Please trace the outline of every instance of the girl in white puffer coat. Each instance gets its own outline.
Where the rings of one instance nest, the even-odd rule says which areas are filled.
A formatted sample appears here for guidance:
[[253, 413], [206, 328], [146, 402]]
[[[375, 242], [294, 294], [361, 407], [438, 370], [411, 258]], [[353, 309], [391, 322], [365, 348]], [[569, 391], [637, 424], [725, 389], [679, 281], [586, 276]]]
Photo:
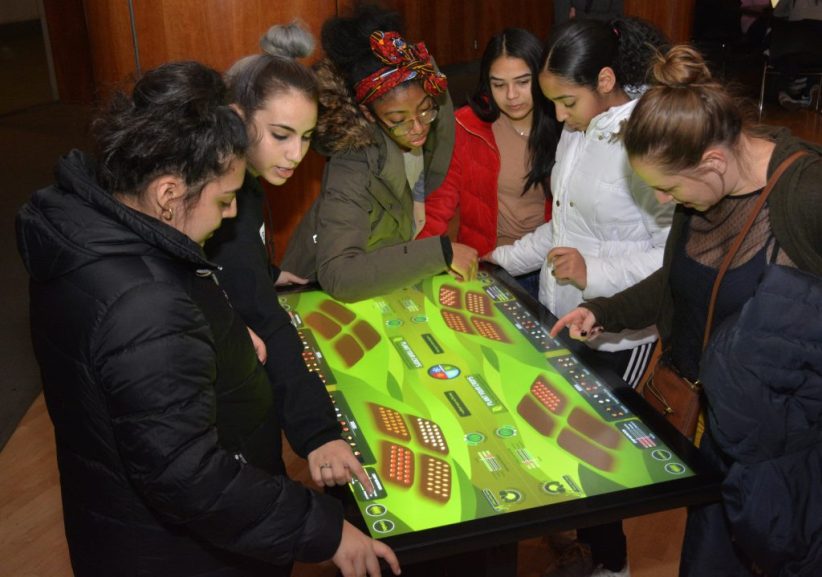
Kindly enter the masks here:
[[[538, 300], [554, 314], [560, 317], [586, 299], [614, 294], [642, 280], [661, 266], [663, 249], [670, 229], [673, 207], [658, 203], [652, 191], [633, 172], [618, 134], [624, 121], [628, 119], [637, 101], [631, 99], [635, 86], [642, 83], [653, 46], [662, 46], [663, 40], [656, 30], [636, 20], [622, 19], [607, 23], [589, 20], [574, 20], [558, 28], [550, 42], [547, 57], [539, 79], [542, 92], [554, 103], [558, 120], [565, 122], [550, 180], [554, 204], [552, 219], [512, 245], [498, 247], [486, 257], [516, 276], [541, 268]], [[654, 326], [641, 330], [601, 335], [590, 346], [610, 354], [602, 358], [632, 386], [637, 382], [647, 364], [656, 334]]]

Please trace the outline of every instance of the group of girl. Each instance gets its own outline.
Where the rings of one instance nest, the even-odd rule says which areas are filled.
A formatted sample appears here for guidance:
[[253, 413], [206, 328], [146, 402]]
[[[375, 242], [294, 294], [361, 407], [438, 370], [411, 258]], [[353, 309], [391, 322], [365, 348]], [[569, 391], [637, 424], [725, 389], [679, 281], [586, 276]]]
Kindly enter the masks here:
[[[272, 27], [261, 43], [264, 52], [240, 60], [224, 77], [194, 62], [168, 64], [146, 73], [129, 96], [117, 96], [95, 123], [97, 150], [93, 156], [74, 151], [59, 162], [56, 185], [37, 192], [18, 214], [18, 246], [31, 276], [32, 335], [56, 435], [67, 536], [75, 575], [288, 575], [292, 561], [333, 561], [345, 576], [380, 575], [380, 558], [399, 574], [394, 552], [344, 521], [339, 503], [288, 479], [281, 457], [281, 431], [307, 463], [314, 482], [327, 486], [370, 480], [339, 434], [333, 409], [319, 379], [304, 368], [298, 336], [277, 302], [275, 284], [313, 280], [339, 300], [356, 300], [393, 290], [442, 272], [473, 279], [479, 257], [498, 263], [522, 280], [577, 338], [585, 339], [632, 385], [640, 377], [658, 329], [685, 376], [703, 376], [712, 408], [703, 449], [736, 478], [725, 496], [740, 509], [732, 524], [723, 505], [709, 506], [690, 517], [682, 573], [748, 575], [755, 564], [776, 576], [783, 563], [818, 568], [819, 538], [811, 521], [802, 525], [804, 539], [776, 551], [767, 541], [769, 526], [745, 501], [751, 469], [733, 470], [750, 455], [749, 429], [736, 422], [723, 387], [746, 382], [737, 368], [722, 362], [728, 355], [748, 355], [730, 328], [702, 358], [696, 341], [706, 317], [703, 297], [729, 240], [778, 162], [796, 149], [812, 151], [786, 170], [728, 274], [717, 320], [740, 318], [732, 327], [745, 327], [743, 305], [754, 297], [773, 307], [756, 286], [784, 287], [788, 295], [811, 294], [790, 311], [797, 327], [821, 306], [822, 242], [818, 151], [786, 134], [757, 131], [746, 124], [734, 100], [712, 80], [699, 54], [683, 46], [658, 56], [650, 89], [642, 96], [649, 64], [665, 42], [653, 28], [634, 20], [573, 20], [555, 29], [546, 46], [525, 30], [509, 29], [492, 38], [482, 58], [480, 83], [468, 106], [454, 113], [444, 77], [423, 45], [406, 42], [396, 15], [367, 7], [348, 18], [333, 18], [321, 30], [325, 58], [312, 71], [296, 61], [314, 48], [311, 36], [298, 25]], [[320, 195], [291, 239], [280, 271], [273, 268], [266, 250], [262, 180], [276, 186], [290, 178], [312, 142], [328, 157]], [[589, 575], [628, 575], [624, 538], [618, 524], [592, 529], [587, 536], [594, 558]], [[779, 323], [785, 346], [774, 351], [773, 366], [809, 373], [798, 386], [818, 386], [819, 366]], [[764, 458], [799, 456], [793, 464], [819, 459], [810, 407], [798, 442], [795, 427]], [[821, 347], [817, 326], [803, 345]], [[455, 241], [447, 233], [456, 213], [460, 219]], [[788, 487], [790, 496], [802, 496], [800, 485]], [[779, 353], [798, 346], [792, 358]]]

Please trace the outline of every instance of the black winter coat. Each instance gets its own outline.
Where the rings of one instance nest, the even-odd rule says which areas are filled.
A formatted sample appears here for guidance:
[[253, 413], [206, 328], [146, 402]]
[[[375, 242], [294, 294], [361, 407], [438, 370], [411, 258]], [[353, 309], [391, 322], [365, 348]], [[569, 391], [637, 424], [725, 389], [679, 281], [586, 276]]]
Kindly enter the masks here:
[[279, 416], [291, 447], [303, 457], [323, 444], [340, 438], [340, 427], [327, 391], [317, 375], [308, 371], [302, 356], [303, 347], [289, 316], [280, 305], [274, 282], [280, 271], [271, 265], [268, 252], [261, 235], [264, 219], [265, 192], [256, 177], [247, 172], [243, 184], [237, 196], [237, 217], [224, 222], [205, 246], [207, 257], [220, 266], [219, 279], [233, 306], [245, 323], [255, 331], [265, 343], [268, 355], [266, 369], [278, 399]]
[[215, 266], [206, 260], [199, 245], [166, 224], [124, 206], [96, 184], [91, 163], [76, 150], [58, 164], [57, 185], [38, 191], [17, 215], [19, 249], [30, 274], [32, 334], [50, 416], [54, 422], [67, 538], [74, 570], [77, 577], [278, 575], [291, 560], [319, 561], [330, 558], [340, 543], [342, 510], [335, 500], [313, 492], [287, 478], [281, 468], [277, 401], [244, 327], [215, 280]]

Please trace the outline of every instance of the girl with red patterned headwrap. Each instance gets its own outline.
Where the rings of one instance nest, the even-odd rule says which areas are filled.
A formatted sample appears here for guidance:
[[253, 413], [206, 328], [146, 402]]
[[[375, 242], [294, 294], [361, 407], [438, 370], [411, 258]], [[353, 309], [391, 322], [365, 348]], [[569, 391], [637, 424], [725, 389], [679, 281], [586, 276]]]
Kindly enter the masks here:
[[323, 289], [339, 299], [352, 302], [416, 283], [424, 277], [446, 271], [468, 280], [476, 274], [477, 254], [473, 248], [451, 241], [445, 236], [417, 239], [425, 220], [424, 202], [427, 195], [441, 184], [448, 169], [454, 142], [454, 117], [445, 76], [438, 71], [424, 44], [410, 44], [402, 37], [400, 16], [374, 7], [362, 7], [351, 17], [329, 19], [322, 28], [322, 44], [328, 58], [317, 65], [320, 87], [320, 113], [313, 145], [328, 157], [321, 193], [293, 235], [281, 266], [285, 269], [319, 282]]

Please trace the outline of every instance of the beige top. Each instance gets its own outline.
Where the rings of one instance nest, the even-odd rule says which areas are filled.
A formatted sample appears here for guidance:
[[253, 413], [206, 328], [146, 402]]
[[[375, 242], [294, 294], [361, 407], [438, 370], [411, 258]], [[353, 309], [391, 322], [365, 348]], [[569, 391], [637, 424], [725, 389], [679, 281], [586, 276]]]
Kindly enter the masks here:
[[523, 185], [527, 176], [529, 159], [527, 146], [528, 135], [520, 135], [510, 123], [507, 117], [501, 115], [492, 125], [492, 130], [500, 155], [500, 170], [498, 180], [498, 207], [497, 246], [511, 244], [544, 223], [545, 207], [545, 199], [541, 187], [530, 187], [523, 196]]
[[425, 223], [424, 190], [424, 183], [420, 181], [422, 175], [424, 170], [424, 158], [422, 148], [411, 150], [403, 153], [403, 157], [407, 181], [412, 191], [414, 198], [413, 212], [414, 222], [414, 239], [424, 227]]

